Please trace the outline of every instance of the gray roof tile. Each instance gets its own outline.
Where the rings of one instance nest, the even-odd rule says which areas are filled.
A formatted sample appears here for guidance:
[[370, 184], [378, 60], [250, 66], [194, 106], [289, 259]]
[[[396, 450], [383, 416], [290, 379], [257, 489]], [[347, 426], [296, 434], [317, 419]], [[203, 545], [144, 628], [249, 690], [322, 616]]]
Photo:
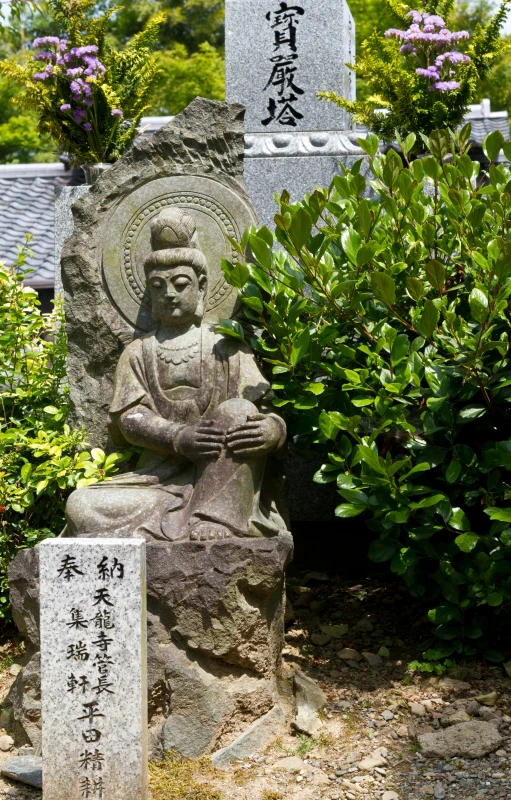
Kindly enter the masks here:
[[6, 263], [11, 262], [17, 257], [17, 246], [24, 243], [25, 233], [33, 233], [33, 238], [30, 247], [35, 255], [26, 263], [34, 272], [27, 278], [27, 283], [37, 287], [53, 286], [54, 276], [54, 261], [53, 257], [54, 239], [54, 180], [38, 177], [34, 178], [6, 179], [0, 177], [0, 259]]

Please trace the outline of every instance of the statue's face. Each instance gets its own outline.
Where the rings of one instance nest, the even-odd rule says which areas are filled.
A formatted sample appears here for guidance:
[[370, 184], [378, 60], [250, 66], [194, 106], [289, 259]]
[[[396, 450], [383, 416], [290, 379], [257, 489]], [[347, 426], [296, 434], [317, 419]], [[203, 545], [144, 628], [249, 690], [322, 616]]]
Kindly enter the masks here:
[[152, 318], [162, 325], [169, 327], [181, 327], [194, 322], [197, 315], [197, 308], [205, 287], [205, 276], [199, 278], [192, 267], [184, 265], [162, 270], [151, 270], [148, 277], [148, 287], [152, 304]]

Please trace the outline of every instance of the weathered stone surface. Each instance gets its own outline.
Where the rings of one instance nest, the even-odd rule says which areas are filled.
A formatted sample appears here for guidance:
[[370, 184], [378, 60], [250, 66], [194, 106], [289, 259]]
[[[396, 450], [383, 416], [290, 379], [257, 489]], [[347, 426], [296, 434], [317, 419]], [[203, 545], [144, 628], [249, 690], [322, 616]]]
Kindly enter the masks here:
[[[144, 324], [137, 330], [113, 304], [104, 287], [102, 260], [105, 244], [115, 244], [116, 232], [111, 227], [116, 212], [123, 214], [127, 199], [138, 191], [147, 192], [150, 183], [164, 200], [180, 202], [180, 207], [201, 209], [200, 198], [194, 203], [194, 176], [203, 184], [208, 180], [218, 186], [220, 191], [235, 194], [247, 210], [246, 224], [256, 221], [243, 186], [243, 107], [198, 98], [182, 113], [152, 136], [137, 143], [117, 162], [99, 178], [92, 188], [73, 205], [74, 233], [64, 246], [62, 253], [62, 279], [65, 297], [69, 350], [68, 364], [73, 422], [77, 425], [85, 424], [90, 442], [103, 447], [107, 445], [107, 412], [112, 396], [114, 370], [124, 345], [143, 332]], [[147, 226], [144, 221], [140, 234], [127, 235], [127, 258], [138, 262], [148, 248]], [[207, 209], [211, 216], [218, 217], [219, 238], [227, 242], [221, 231], [229, 222], [229, 214], [220, 209]], [[144, 195], [148, 220], [156, 214], [158, 198]], [[137, 201], [133, 208], [132, 220], [142, 211]], [[241, 235], [242, 230], [233, 229], [233, 236]], [[188, 182], [186, 189], [183, 183], [184, 174]], [[226, 257], [231, 252], [227, 243]], [[116, 244], [124, 247], [124, 240]]]
[[369, 756], [356, 763], [360, 770], [367, 771], [371, 771], [378, 767], [384, 767], [387, 765], [387, 761], [383, 756], [374, 754], [376, 755]]
[[73, 539], [57, 538], [44, 540], [39, 546], [43, 788], [44, 796], [56, 800], [83, 800], [85, 787], [96, 785], [96, 793], [115, 800], [146, 800], [148, 791], [146, 644], [146, 572], [145, 539]]
[[352, 648], [344, 648], [337, 652], [338, 658], [349, 661], [353, 661], [357, 662], [362, 660], [362, 656], [358, 652]]
[[333, 638], [342, 638], [349, 630], [349, 626], [346, 624], [339, 625], [321, 625], [320, 628], [323, 633], [328, 635]]
[[283, 728], [285, 721], [285, 715], [281, 707], [277, 705], [254, 723], [230, 745], [215, 752], [212, 756], [212, 764], [219, 768], [227, 768], [231, 762], [254, 754], [264, 749], [271, 739], [275, 737]]
[[[151, 543], [147, 544], [149, 749], [154, 756], [173, 746], [185, 756], [194, 756], [226, 746], [244, 732], [248, 726], [271, 710], [277, 701], [276, 678], [279, 672], [284, 633], [283, 626], [284, 569], [292, 550], [291, 536], [246, 540], [235, 539], [218, 542]], [[40, 743], [40, 701], [38, 607], [39, 577], [37, 548], [19, 552], [10, 567], [9, 574], [15, 618], [21, 620], [27, 648], [23, 669], [10, 690], [8, 701], [14, 713], [17, 741], [29, 741], [37, 747]]]
[[8, 735], [2, 735], [0, 738], [0, 751], [6, 752], [10, 751], [13, 745], [14, 745], [14, 741], [12, 737]]
[[423, 755], [442, 758], [459, 756], [466, 758], [478, 758], [498, 749], [503, 740], [495, 725], [480, 721], [473, 721], [461, 723], [439, 732], [421, 734], [418, 739]]
[[63, 291], [61, 269], [61, 260], [62, 250], [65, 242], [73, 232], [73, 217], [71, 209], [72, 204], [90, 190], [90, 186], [84, 183], [84, 185], [55, 187], [54, 233], [54, 261], [55, 265], [54, 284], [55, 296], [63, 296]]
[[311, 633], [311, 641], [314, 645], [321, 646], [325, 646], [330, 642], [332, 637], [330, 635], [323, 633]]
[[496, 705], [498, 697], [498, 693], [494, 690], [493, 692], [476, 697], [476, 701], [483, 705], [491, 707]]
[[[273, 6], [265, 0], [226, 0], [226, 97], [230, 101], [243, 103], [246, 107], [245, 182], [261, 224], [272, 226], [276, 208], [274, 197], [285, 189], [290, 193], [291, 202], [299, 201], [317, 186], [329, 186], [333, 177], [341, 171], [340, 164], [349, 169], [357, 160], [362, 159], [361, 174], [368, 174], [368, 161], [358, 144], [350, 116], [333, 103], [318, 102], [317, 93], [327, 87], [354, 101], [356, 88], [354, 72], [345, 66], [355, 58], [355, 26], [348, 3], [328, 0], [307, 0], [283, 13], [279, 3]], [[318, 508], [320, 516], [312, 512], [304, 481], [304, 494], [297, 496], [297, 519], [323, 519], [324, 509]], [[252, 57], [247, 59], [246, 38], [252, 43]], [[303, 472], [304, 464], [291, 464], [293, 471]], [[325, 32], [325, 18], [329, 19], [327, 36]], [[311, 497], [312, 505], [318, 506], [316, 498]]]
[[290, 773], [300, 772], [304, 767], [304, 760], [296, 756], [289, 756], [278, 760], [278, 761], [273, 764], [273, 770], [292, 772]]
[[444, 677], [439, 680], [437, 679], [438, 686], [444, 688], [448, 688], [454, 691], [465, 691], [470, 689], [471, 685], [467, 682], [447, 677]]
[[41, 757], [33, 756], [23, 756], [10, 758], [2, 765], [1, 772], [2, 775], [16, 781], [38, 788], [42, 788], [42, 761]]
[[449, 726], [471, 721], [470, 715], [463, 709], [458, 709], [451, 715], [442, 718], [442, 724]]
[[37, 548], [23, 550], [11, 563], [9, 567], [10, 595], [11, 599], [13, 619], [25, 641], [25, 653], [23, 659], [23, 669], [16, 679], [4, 704], [9, 717], [7, 723], [12, 731], [16, 742], [20, 745], [29, 742], [39, 749], [41, 744], [40, 672], [39, 635], [39, 561]]
[[[107, 413], [112, 444], [120, 448], [130, 444], [143, 448], [135, 469], [104, 483], [78, 489], [67, 500], [65, 537], [96, 538], [147, 538], [149, 714], [152, 753], [173, 748], [188, 757], [223, 748], [276, 705], [283, 623], [284, 570], [293, 546], [283, 514], [273, 456], [283, 450], [286, 426], [271, 407], [271, 387], [248, 348], [214, 331], [217, 318], [231, 316], [237, 293], [226, 283], [220, 268], [221, 256], [238, 259], [228, 237], [238, 239], [256, 217], [240, 180], [243, 148], [242, 107], [198, 99], [170, 124], [136, 146], [111, 167], [74, 206], [74, 232], [63, 248], [62, 270], [69, 338], [69, 378], [74, 424], [85, 424], [90, 442], [106, 447]], [[26, 715], [23, 670], [11, 692], [11, 705], [28, 739], [38, 740]], [[37, 655], [37, 617], [29, 603], [26, 633], [31, 636], [29, 669]], [[18, 570], [18, 579], [37, 593], [34, 556]], [[25, 615], [25, 598], [19, 591], [19, 616]]]
[[297, 670], [293, 677], [293, 687], [296, 704], [297, 714], [290, 724], [294, 729], [312, 736], [320, 731], [322, 724], [317, 712], [324, 707], [327, 701], [327, 697], [319, 685], [312, 679], [299, 670]]

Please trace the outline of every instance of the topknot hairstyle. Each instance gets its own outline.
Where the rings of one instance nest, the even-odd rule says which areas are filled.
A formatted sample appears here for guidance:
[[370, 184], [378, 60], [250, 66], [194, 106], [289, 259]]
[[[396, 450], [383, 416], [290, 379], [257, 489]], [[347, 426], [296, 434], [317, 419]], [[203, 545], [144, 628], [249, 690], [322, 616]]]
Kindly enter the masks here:
[[184, 264], [193, 268], [199, 277], [207, 274], [207, 263], [204, 255], [198, 247], [198, 241], [196, 223], [195, 219], [185, 211], [176, 207], [171, 207], [163, 210], [151, 223], [151, 253], [145, 258], [144, 267], [146, 274], [152, 269], [163, 269]]

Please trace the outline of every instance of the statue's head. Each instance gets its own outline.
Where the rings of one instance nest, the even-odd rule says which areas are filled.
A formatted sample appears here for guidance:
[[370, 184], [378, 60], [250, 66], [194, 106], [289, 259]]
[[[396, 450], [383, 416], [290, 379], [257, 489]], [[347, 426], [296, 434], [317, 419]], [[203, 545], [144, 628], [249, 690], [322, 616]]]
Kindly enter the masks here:
[[155, 321], [167, 327], [181, 327], [194, 322], [200, 322], [204, 314], [204, 300], [207, 287], [207, 262], [197, 243], [196, 223], [193, 217], [185, 211], [177, 208], [166, 208], [151, 222], [151, 252], [145, 259], [144, 266], [151, 302], [152, 316]]

